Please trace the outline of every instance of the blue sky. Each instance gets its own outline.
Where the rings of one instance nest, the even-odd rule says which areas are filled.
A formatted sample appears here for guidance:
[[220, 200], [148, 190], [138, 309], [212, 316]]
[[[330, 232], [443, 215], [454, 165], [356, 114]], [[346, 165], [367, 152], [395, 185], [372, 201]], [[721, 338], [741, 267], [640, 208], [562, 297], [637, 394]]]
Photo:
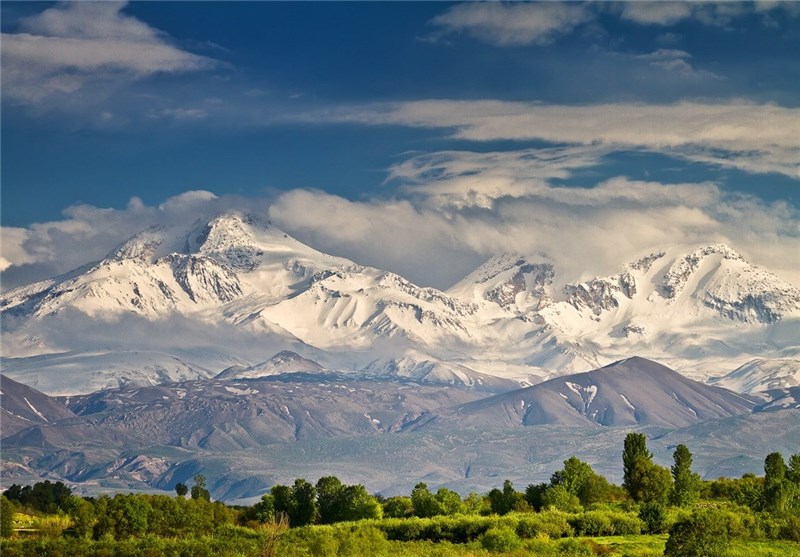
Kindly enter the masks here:
[[[127, 4], [2, 2], [2, 206], [4, 287], [69, 269], [87, 256], [98, 257], [125, 234], [167, 217], [180, 221], [224, 206], [261, 207], [284, 229], [321, 249], [403, 273], [418, 282], [444, 287], [496, 251], [544, 252], [562, 263], [566, 273], [582, 274], [574, 256], [610, 272], [627, 257], [661, 243], [725, 241], [795, 283], [800, 283], [800, 217], [800, 3], [747, 3], [384, 3], [148, 2]], [[166, 214], [188, 199], [185, 211]]]

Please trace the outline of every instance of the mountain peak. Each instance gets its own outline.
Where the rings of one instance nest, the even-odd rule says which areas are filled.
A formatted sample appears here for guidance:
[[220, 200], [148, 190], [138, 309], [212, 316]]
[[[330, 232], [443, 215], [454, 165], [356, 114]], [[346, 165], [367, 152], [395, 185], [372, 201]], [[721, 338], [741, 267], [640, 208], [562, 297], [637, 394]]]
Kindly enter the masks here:
[[540, 261], [544, 256], [527, 256], [511, 253], [501, 253], [492, 257], [447, 291], [449, 295], [469, 301], [479, 299], [491, 302], [503, 308], [519, 313], [540, 309], [552, 303], [552, 287], [555, 274], [554, 267], [550, 262]]
[[263, 362], [250, 367], [234, 366], [223, 371], [216, 376], [216, 379], [254, 379], [278, 374], [303, 372], [308, 373], [317, 373], [324, 372], [326, 369], [314, 361], [303, 357], [292, 351], [284, 350], [279, 352], [269, 359]]

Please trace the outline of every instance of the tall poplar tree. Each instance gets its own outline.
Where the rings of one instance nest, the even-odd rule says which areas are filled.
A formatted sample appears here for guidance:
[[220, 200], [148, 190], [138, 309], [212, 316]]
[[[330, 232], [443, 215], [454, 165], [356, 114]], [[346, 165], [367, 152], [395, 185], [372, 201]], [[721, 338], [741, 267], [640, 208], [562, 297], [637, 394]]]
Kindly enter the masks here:
[[690, 506], [696, 502], [700, 494], [701, 480], [700, 476], [691, 470], [693, 458], [691, 453], [685, 445], [679, 444], [673, 454], [674, 463], [671, 469], [673, 481], [672, 491], [670, 495], [670, 502], [674, 505], [684, 507]]

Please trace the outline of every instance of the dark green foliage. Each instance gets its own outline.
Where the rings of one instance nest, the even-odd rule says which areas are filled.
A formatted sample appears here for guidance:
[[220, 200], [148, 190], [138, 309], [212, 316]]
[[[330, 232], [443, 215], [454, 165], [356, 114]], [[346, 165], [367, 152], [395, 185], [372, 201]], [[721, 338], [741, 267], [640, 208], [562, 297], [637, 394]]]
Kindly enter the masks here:
[[725, 519], [716, 509], [702, 509], [692, 514], [689, 518], [676, 522], [670, 530], [664, 553], [665, 557], [725, 557], [730, 538]]
[[686, 507], [693, 505], [699, 499], [701, 481], [700, 476], [692, 471], [691, 468], [693, 458], [691, 453], [685, 445], [679, 444], [673, 454], [674, 463], [671, 469], [673, 481], [673, 485], [670, 497], [670, 503], [677, 506]]
[[704, 498], [726, 499], [740, 505], [744, 505], [754, 509], [760, 507], [764, 480], [752, 474], [744, 474], [741, 479], [722, 478], [704, 483], [702, 494]]
[[195, 500], [201, 500], [210, 501], [210, 492], [206, 488], [206, 478], [201, 474], [196, 474], [193, 478], [194, 484], [191, 489], [191, 498]]
[[789, 470], [784, 461], [783, 457], [779, 452], [769, 454], [766, 458], [764, 467], [765, 473], [761, 499], [761, 508], [765, 511], [777, 515], [782, 515], [786, 514], [790, 507], [792, 491], [790, 483], [787, 479], [787, 475]]
[[796, 453], [791, 456], [789, 460], [788, 468], [787, 473], [787, 479], [800, 488], [800, 453]]
[[290, 487], [278, 484], [271, 488], [270, 493], [273, 499], [274, 511], [276, 515], [281, 514], [288, 517], [293, 503], [292, 500], [292, 491]]
[[275, 508], [275, 499], [271, 493], [267, 493], [262, 496], [260, 501], [251, 507], [244, 509], [239, 518], [240, 523], [246, 523], [249, 521], [254, 521], [262, 523], [275, 522], [278, 518]]
[[464, 504], [460, 496], [455, 492], [449, 489], [442, 487], [436, 493], [435, 497], [440, 504], [445, 515], [462, 514], [465, 510]]
[[376, 499], [368, 493], [363, 485], [354, 485], [348, 486], [341, 483], [336, 477], [328, 476], [319, 479], [316, 486], [319, 523], [328, 524], [343, 521], [351, 521], [365, 519], [376, 519], [382, 516], [382, 508]]
[[525, 499], [523, 495], [515, 491], [511, 480], [505, 480], [502, 491], [496, 488], [490, 491], [488, 495], [492, 512], [501, 515], [507, 514], [516, 508], [517, 504]]
[[624, 441], [623, 458], [623, 486], [628, 492], [631, 497], [636, 500], [634, 493], [639, 492], [639, 487], [636, 483], [640, 475], [636, 473], [636, 467], [643, 461], [652, 461], [653, 454], [646, 448], [646, 438], [644, 434], [638, 433], [628, 433]]
[[413, 514], [418, 517], [425, 518], [444, 514], [444, 510], [441, 504], [430, 491], [426, 483], [420, 482], [414, 488], [411, 494], [411, 498], [413, 509]]
[[641, 504], [639, 512], [639, 517], [643, 523], [647, 532], [651, 534], [660, 534], [666, 532], [667, 526], [666, 516], [667, 512], [666, 505], [659, 501], [646, 502]]
[[383, 509], [383, 515], [388, 518], [406, 518], [413, 515], [414, 509], [412, 501], [410, 497], [397, 496], [387, 499], [382, 503]]
[[479, 539], [481, 546], [488, 551], [501, 553], [511, 551], [520, 546], [520, 540], [514, 531], [508, 527], [493, 527], [486, 531]]
[[71, 490], [62, 482], [51, 483], [48, 479], [43, 482], [38, 482], [31, 486], [21, 486], [17, 484], [13, 484], [2, 494], [8, 499], [25, 507], [38, 511], [48, 513], [54, 513], [60, 510], [65, 510], [66, 505], [71, 495]]
[[11, 537], [13, 533], [13, 516], [15, 511], [14, 504], [9, 499], [4, 496], [0, 496], [0, 537], [5, 538]]
[[595, 473], [589, 464], [581, 461], [574, 456], [565, 461], [563, 469], [554, 473], [551, 477], [550, 486], [564, 486], [567, 492], [577, 497], [582, 505], [586, 506], [591, 504], [608, 500], [611, 490], [611, 486], [605, 478]]
[[75, 536], [82, 539], [91, 538], [94, 526], [97, 520], [94, 507], [90, 501], [82, 498], [73, 496], [68, 506], [68, 513], [72, 519], [73, 523], [72, 530]]
[[175, 491], [177, 496], [181, 497], [185, 497], [189, 491], [187, 486], [183, 483], [179, 482], [175, 485]]
[[316, 491], [315, 487], [304, 479], [296, 479], [292, 488], [292, 504], [289, 510], [288, 514], [290, 525], [295, 526], [301, 526], [311, 524], [315, 521], [317, 512], [316, 501]]
[[292, 527], [304, 526], [315, 522], [318, 516], [316, 497], [316, 487], [303, 479], [296, 479], [292, 487], [276, 485], [271, 488], [271, 492], [275, 516], [284, 515], [288, 517], [289, 523]]
[[631, 464], [631, 468], [626, 489], [634, 501], [648, 503], [657, 503], [666, 506], [672, 487], [672, 477], [669, 469], [660, 466], [648, 459], [640, 457]]
[[543, 507], [543, 497], [549, 486], [548, 484], [544, 483], [538, 484], [531, 484], [526, 488], [525, 495], [525, 499], [532, 509], [539, 512]]
[[333, 476], [326, 476], [319, 479], [316, 485], [317, 499], [317, 504], [319, 516], [319, 522], [323, 524], [328, 524], [341, 521], [340, 513], [341, 501], [340, 501], [344, 486], [339, 479]]

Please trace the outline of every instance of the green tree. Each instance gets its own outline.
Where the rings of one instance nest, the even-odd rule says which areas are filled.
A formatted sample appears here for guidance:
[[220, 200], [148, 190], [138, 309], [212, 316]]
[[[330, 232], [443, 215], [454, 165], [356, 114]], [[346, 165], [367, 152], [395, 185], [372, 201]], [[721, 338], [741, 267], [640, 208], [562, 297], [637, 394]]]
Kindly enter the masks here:
[[90, 538], [93, 532], [94, 526], [97, 520], [94, 507], [90, 502], [80, 497], [73, 496], [68, 509], [68, 513], [72, 519], [73, 525], [72, 529], [77, 537], [83, 539]]
[[13, 518], [15, 510], [14, 504], [9, 499], [4, 496], [0, 496], [0, 537], [5, 538], [10, 538], [13, 533]]
[[263, 523], [272, 522], [277, 519], [275, 511], [275, 500], [271, 493], [265, 493], [262, 497], [260, 501], [253, 506], [253, 516], [258, 522]]
[[550, 487], [562, 485], [568, 493], [577, 497], [582, 505], [586, 506], [593, 503], [605, 501], [611, 496], [611, 486], [603, 476], [596, 474], [590, 465], [573, 456], [564, 462], [564, 468], [551, 476]]
[[485, 497], [476, 492], [470, 492], [467, 497], [463, 500], [464, 508], [464, 512], [468, 514], [482, 514], [484, 511], [489, 512], [488, 502]]
[[276, 484], [271, 488], [270, 493], [272, 496], [276, 518], [280, 516], [285, 516], [288, 520], [293, 503], [292, 490], [290, 487], [280, 484]]
[[719, 516], [719, 512], [713, 509], [702, 509], [694, 513], [689, 517], [674, 524], [670, 530], [664, 553], [664, 557], [723, 557], [726, 553], [726, 549], [729, 544], [730, 536], [724, 518]]
[[436, 500], [441, 504], [444, 514], [451, 515], [464, 513], [465, 508], [462, 500], [459, 494], [442, 486], [437, 492], [435, 496]]
[[414, 515], [423, 518], [444, 514], [444, 509], [442, 505], [430, 491], [426, 483], [420, 482], [412, 489], [411, 498]]
[[178, 482], [175, 486], [175, 491], [177, 496], [180, 497], [185, 497], [188, 492], [188, 488], [185, 483]]
[[559, 510], [565, 512], [580, 512], [583, 510], [578, 497], [567, 490], [564, 485], [548, 486], [541, 498], [541, 508]]
[[640, 458], [632, 465], [628, 492], [635, 501], [645, 503], [667, 504], [672, 488], [672, 477], [669, 469], [656, 464], [649, 459]]
[[793, 483], [800, 488], [800, 453], [797, 453], [790, 456], [787, 474], [787, 478]]
[[193, 478], [194, 484], [191, 489], [191, 499], [196, 500], [201, 500], [210, 501], [210, 492], [206, 488], [206, 479], [204, 475], [200, 474], [196, 474]]
[[113, 520], [113, 531], [115, 539], [126, 538], [140, 535], [146, 532], [148, 525], [148, 518], [151, 508], [147, 502], [143, 497], [132, 494], [117, 494], [109, 503], [107, 512]]
[[563, 469], [552, 474], [550, 482], [550, 486], [563, 485], [567, 492], [577, 496], [583, 485], [594, 473], [590, 465], [581, 461], [574, 456], [564, 461]]
[[692, 506], [699, 498], [700, 494], [701, 482], [700, 476], [692, 471], [691, 468], [693, 458], [691, 453], [685, 445], [679, 444], [673, 454], [674, 463], [671, 468], [671, 472], [673, 480], [673, 485], [670, 497], [670, 502], [674, 505], [684, 507]]
[[345, 487], [337, 477], [333, 476], [320, 477], [316, 485], [317, 503], [320, 524], [329, 524], [343, 520], [342, 515], [343, 507], [342, 495]]
[[316, 490], [313, 484], [309, 483], [304, 479], [296, 479], [291, 490], [292, 503], [289, 512], [289, 521], [291, 526], [302, 526], [314, 523], [317, 517]]
[[386, 499], [382, 504], [384, 516], [390, 518], [406, 518], [413, 515], [414, 511], [413, 501], [410, 497], [397, 496]]
[[352, 521], [368, 519], [380, 519], [383, 515], [383, 509], [376, 497], [369, 494], [364, 486], [359, 484], [346, 486], [343, 490], [340, 497], [341, 504], [340, 519], [344, 521]]
[[514, 490], [511, 480], [505, 480], [502, 491], [496, 488], [490, 491], [488, 495], [492, 512], [500, 515], [504, 515], [514, 510], [518, 503], [525, 498]]
[[766, 457], [764, 466], [765, 474], [762, 495], [762, 508], [766, 511], [778, 515], [783, 515], [788, 510], [790, 490], [786, 475], [789, 471], [780, 452], [773, 452]]
[[543, 496], [550, 486], [544, 482], [539, 484], [531, 484], [527, 486], [525, 493], [525, 499], [529, 506], [538, 512], [543, 508]]
[[639, 484], [643, 475], [637, 468], [647, 462], [652, 462], [653, 454], [646, 448], [646, 438], [644, 434], [629, 432], [624, 440], [623, 461], [623, 471], [624, 477], [623, 486], [632, 498], [636, 501], [641, 488]]

